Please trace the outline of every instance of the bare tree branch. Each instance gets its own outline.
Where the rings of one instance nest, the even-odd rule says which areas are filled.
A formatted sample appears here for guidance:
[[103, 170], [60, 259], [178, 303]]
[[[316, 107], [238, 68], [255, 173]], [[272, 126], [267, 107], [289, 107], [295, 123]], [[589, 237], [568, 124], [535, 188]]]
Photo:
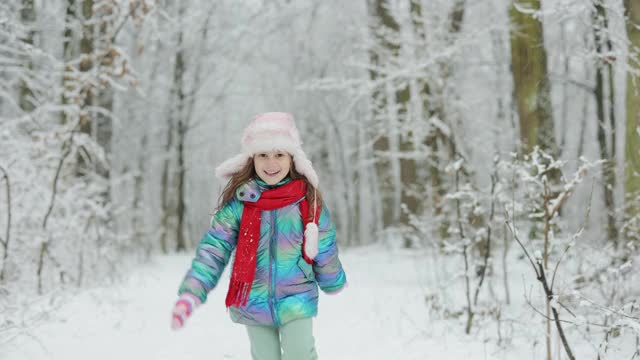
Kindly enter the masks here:
[[[550, 307], [553, 313], [553, 320], [554, 320], [560, 337], [566, 352], [570, 360], [576, 360], [569, 345], [563, 330], [557, 309], [553, 306]], [[554, 295], [552, 289], [549, 288], [546, 276], [545, 277], [544, 267], [541, 261], [537, 261], [540, 276], [541, 277], [537, 279], [542, 283], [547, 299], [547, 303], [553, 299]]]

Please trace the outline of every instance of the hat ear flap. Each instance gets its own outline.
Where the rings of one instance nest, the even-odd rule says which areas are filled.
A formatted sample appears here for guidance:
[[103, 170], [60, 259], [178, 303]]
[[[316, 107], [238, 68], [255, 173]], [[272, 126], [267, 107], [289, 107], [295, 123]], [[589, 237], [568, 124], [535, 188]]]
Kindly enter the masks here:
[[293, 155], [294, 164], [297, 172], [306, 177], [313, 187], [318, 188], [318, 177], [314, 169], [313, 169], [311, 161], [307, 158], [304, 152], [300, 149], [296, 149], [292, 155]]
[[216, 177], [222, 180], [226, 180], [233, 176], [236, 173], [243, 169], [243, 168], [247, 163], [248, 159], [252, 156], [242, 153], [241, 153], [225, 161], [216, 167], [215, 171]]

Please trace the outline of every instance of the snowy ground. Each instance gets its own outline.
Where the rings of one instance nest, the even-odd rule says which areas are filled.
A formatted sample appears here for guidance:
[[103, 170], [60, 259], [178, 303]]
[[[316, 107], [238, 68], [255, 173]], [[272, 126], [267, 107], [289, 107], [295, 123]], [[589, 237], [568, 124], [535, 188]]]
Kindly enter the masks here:
[[[377, 247], [342, 250], [341, 256], [350, 284], [346, 291], [337, 296], [320, 295], [320, 315], [313, 321], [319, 358], [332, 360], [385, 359], [419, 360], [438, 359], [543, 359], [542, 324], [525, 306], [518, 306], [512, 315], [517, 317], [510, 321], [507, 314], [501, 332], [512, 340], [507, 347], [498, 347], [495, 322], [475, 327], [472, 335], [464, 335], [464, 316], [453, 320], [432, 320], [424, 295], [436, 290], [435, 274], [446, 269], [447, 265], [428, 255], [413, 251], [390, 251]], [[224, 306], [224, 297], [229, 277], [226, 272], [219, 287], [213, 291], [207, 303], [197, 311], [182, 331], [170, 331], [170, 314], [178, 284], [191, 260], [187, 255], [156, 258], [153, 263], [141, 267], [120, 286], [88, 290], [78, 294], [34, 328], [12, 337], [9, 342], [0, 340], [0, 356], [3, 360], [78, 359], [104, 360], [149, 359], [250, 359], [245, 328], [230, 321]], [[440, 302], [464, 302], [464, 294], [453, 284], [439, 284], [451, 287], [448, 292], [453, 297]], [[593, 358], [593, 349], [583, 347], [585, 357]], [[512, 277], [516, 283], [523, 278], [515, 272]], [[513, 297], [521, 297], [521, 292], [514, 292]]]

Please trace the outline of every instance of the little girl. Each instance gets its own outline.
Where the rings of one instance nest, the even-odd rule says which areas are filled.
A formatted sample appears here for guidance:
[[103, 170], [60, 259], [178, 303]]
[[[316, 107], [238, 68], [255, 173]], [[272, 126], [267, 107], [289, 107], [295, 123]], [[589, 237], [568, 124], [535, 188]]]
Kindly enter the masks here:
[[258, 115], [244, 131], [242, 139], [242, 153], [226, 161], [216, 168], [216, 176], [229, 180], [220, 198], [218, 210], [211, 220], [211, 226], [200, 242], [194, 260], [178, 291], [179, 297], [173, 310], [172, 328], [180, 329], [196, 307], [206, 301], [207, 294], [216, 286], [234, 248], [236, 250], [226, 302], [232, 321], [246, 325], [250, 341], [252, 358], [256, 360], [298, 360], [317, 359], [312, 330], [312, 317], [317, 316], [318, 288], [329, 294], [338, 293], [346, 284], [346, 277], [339, 259], [334, 226], [318, 189], [318, 177], [302, 149], [299, 134], [291, 114], [275, 112]]

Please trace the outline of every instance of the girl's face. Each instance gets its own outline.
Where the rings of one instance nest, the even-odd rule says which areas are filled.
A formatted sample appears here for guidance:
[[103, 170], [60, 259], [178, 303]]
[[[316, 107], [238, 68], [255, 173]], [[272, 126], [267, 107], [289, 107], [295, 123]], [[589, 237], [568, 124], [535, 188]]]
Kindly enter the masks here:
[[270, 185], [275, 185], [287, 176], [290, 170], [292, 159], [291, 155], [284, 151], [270, 151], [255, 154], [253, 160], [255, 171], [259, 178]]

